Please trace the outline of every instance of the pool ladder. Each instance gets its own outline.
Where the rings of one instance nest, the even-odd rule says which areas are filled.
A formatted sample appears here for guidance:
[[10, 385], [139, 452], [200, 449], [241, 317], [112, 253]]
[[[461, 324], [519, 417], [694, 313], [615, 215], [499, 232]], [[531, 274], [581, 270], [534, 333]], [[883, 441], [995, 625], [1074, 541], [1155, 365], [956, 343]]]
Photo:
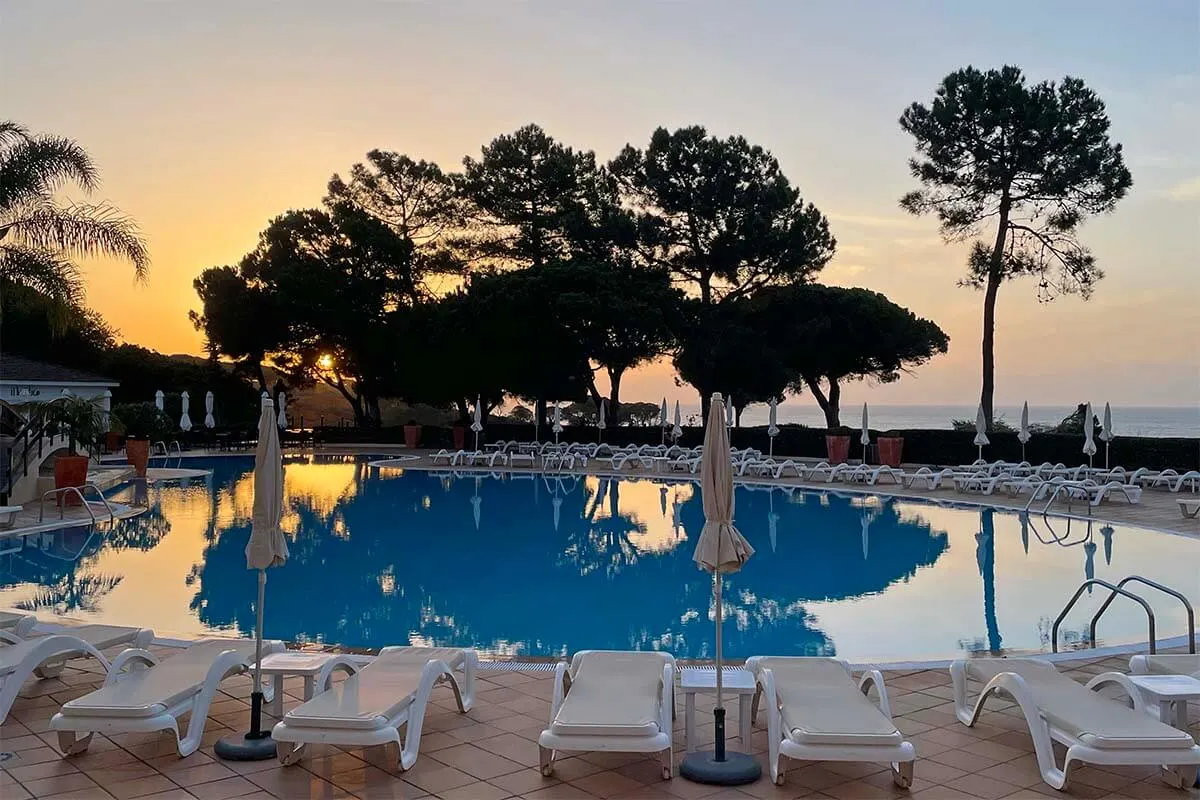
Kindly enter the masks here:
[[1052, 652], [1058, 653], [1058, 633], [1060, 625], [1083, 593], [1091, 586], [1100, 586], [1110, 590], [1110, 594], [1092, 618], [1089, 627], [1089, 640], [1095, 648], [1097, 623], [1119, 594], [1140, 604], [1147, 614], [1149, 652], [1154, 655], [1157, 649], [1155, 616], [1148, 602], [1141, 596], [1125, 588], [1129, 583], [1139, 583], [1174, 597], [1180, 601], [1185, 609], [1187, 618], [1189, 654], [1196, 654], [1195, 617], [1191, 604], [1181, 592], [1139, 575], [1129, 575], [1114, 585], [1104, 580], [1095, 578], [1087, 580], [1082, 583], [1054, 622], [1051, 634]]

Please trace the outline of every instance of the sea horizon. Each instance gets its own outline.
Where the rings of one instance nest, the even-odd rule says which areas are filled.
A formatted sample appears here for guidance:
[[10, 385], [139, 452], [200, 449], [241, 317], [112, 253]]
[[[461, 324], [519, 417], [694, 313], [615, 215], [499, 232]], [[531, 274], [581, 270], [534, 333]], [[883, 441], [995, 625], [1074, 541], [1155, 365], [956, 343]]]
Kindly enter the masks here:
[[[1113, 429], [1115, 436], [1200, 437], [1200, 404], [1187, 406], [1112, 406]], [[869, 427], [875, 430], [904, 429], [950, 429], [954, 419], [974, 419], [977, 409], [975, 405], [929, 404], [868, 404]], [[824, 414], [811, 398], [785, 401], [778, 406], [777, 417], [778, 424], [800, 424], [812, 427], [825, 427]], [[1047, 405], [1037, 406], [1030, 404], [1030, 424], [1057, 424], [1076, 410], [1075, 405]], [[750, 427], [768, 424], [768, 407], [764, 404], [755, 404], [745, 409], [740, 421], [742, 426]], [[996, 408], [996, 417], [1015, 427], [1019, 425], [1022, 405], [998, 404]], [[861, 404], [843, 404], [839, 418], [843, 425], [856, 428], [861, 424]], [[699, 424], [700, 414], [699, 403], [680, 403], [680, 410], [686, 424]], [[1098, 419], [1103, 417], [1103, 404], [1093, 404], [1093, 412]], [[673, 415], [674, 400], [667, 398]]]

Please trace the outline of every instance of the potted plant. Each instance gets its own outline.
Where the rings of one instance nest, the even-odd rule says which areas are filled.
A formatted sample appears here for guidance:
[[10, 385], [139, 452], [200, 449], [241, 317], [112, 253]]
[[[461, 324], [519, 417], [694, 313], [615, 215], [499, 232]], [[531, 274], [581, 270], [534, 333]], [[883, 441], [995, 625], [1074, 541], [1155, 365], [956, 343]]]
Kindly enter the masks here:
[[[96, 403], [91, 400], [73, 396], [65, 396], [50, 402], [41, 404], [35, 410], [49, 422], [58, 424], [68, 438], [68, 455], [59, 455], [55, 461], [55, 489], [83, 486], [86, 482], [90, 458], [86, 451], [98, 447], [108, 426], [104, 410]], [[72, 495], [63, 499], [64, 495], [59, 495], [59, 504], [79, 505], [79, 497]]]
[[113, 415], [125, 429], [125, 445], [127, 461], [134, 467], [138, 477], [145, 477], [152, 440], [163, 440], [172, 430], [171, 419], [151, 402], [143, 402], [119, 405], [113, 411]]
[[898, 469], [901, 464], [904, 438], [889, 431], [889, 435], [880, 435], [877, 440], [880, 464]]
[[839, 427], [828, 430], [826, 438], [827, 461], [832, 465], [844, 463], [848, 460], [850, 441], [850, 429], [844, 426]]
[[406, 448], [411, 449], [416, 449], [419, 445], [422, 427], [415, 420], [410, 418], [404, 426], [404, 435]]

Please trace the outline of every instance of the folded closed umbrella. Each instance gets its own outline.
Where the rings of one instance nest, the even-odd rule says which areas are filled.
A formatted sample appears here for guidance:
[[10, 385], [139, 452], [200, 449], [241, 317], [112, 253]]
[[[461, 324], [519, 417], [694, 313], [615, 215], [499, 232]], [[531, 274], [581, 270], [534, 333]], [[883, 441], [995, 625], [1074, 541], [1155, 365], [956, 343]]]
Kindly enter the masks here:
[[598, 411], [599, 415], [598, 422], [598, 441], [602, 441], [603, 432], [606, 428], [606, 412], [607, 400], [602, 397]]
[[1022, 461], [1027, 460], [1025, 456], [1025, 446], [1031, 438], [1031, 434], [1029, 426], [1029, 415], [1028, 402], [1026, 401], [1023, 405], [1021, 417], [1020, 429], [1017, 437], [1022, 446]]
[[286, 402], [286, 394], [281, 391], [278, 396], [278, 416], [277, 420], [278, 426], [281, 431], [287, 429], [288, 425]]
[[979, 448], [979, 459], [982, 460], [982, 447], [990, 444], [987, 434], [987, 423], [981, 403], [978, 408], [975, 427], [976, 433], [973, 443]]
[[212, 391], [206, 392], [205, 401], [206, 415], [204, 421], [205, 427], [211, 429], [215, 427], [214, 406], [214, 395]]
[[164, 411], [164, 394], [162, 390], [155, 391], [155, 396], [154, 401], [155, 405], [159, 411]]
[[1093, 457], [1097, 450], [1094, 438], [1094, 421], [1092, 407], [1090, 402], [1086, 403], [1085, 416], [1083, 421], [1084, 441], [1082, 452], [1089, 457], [1089, 467], [1091, 466]]
[[470, 428], [475, 434], [474, 438], [475, 440], [474, 450], [479, 451], [479, 434], [483, 431], [482, 419], [480, 395], [477, 395], [477, 399], [474, 407], [473, 418]]
[[698, 567], [714, 574], [716, 694], [714, 751], [688, 754], [681, 768], [681, 774], [693, 780], [730, 785], [755, 781], [761, 771], [757, 762], [746, 754], [725, 751], [725, 711], [723, 707], [722, 636], [723, 609], [721, 592], [724, 574], [738, 571], [755, 551], [733, 524], [734, 508], [734, 491], [728, 427], [725, 423], [725, 402], [719, 393], [713, 395], [705, 434], [700, 471], [700, 483], [705, 521], [693, 557]]
[[769, 437], [769, 456], [773, 458], [773, 452], [774, 440], [780, 432], [777, 424], [777, 400], [773, 397], [769, 402], [769, 423], [767, 433]]
[[189, 413], [190, 407], [190, 401], [189, 394], [186, 390], [181, 393], [181, 408], [180, 429], [185, 432], [190, 431], [192, 424]]
[[734, 409], [731, 394], [727, 399], [726, 422], [726, 427], [732, 428], [734, 424]]
[[245, 550], [247, 568], [258, 571], [258, 594], [256, 608], [256, 666], [253, 685], [250, 732], [241, 737], [227, 737], [217, 742], [216, 751], [220, 757], [238, 760], [258, 760], [275, 757], [275, 748], [268, 731], [261, 730], [262, 688], [261, 666], [263, 631], [263, 612], [265, 597], [266, 569], [286, 564], [289, 554], [287, 543], [280, 526], [283, 512], [283, 471], [274, 404], [269, 398], [263, 398], [261, 406], [253, 481], [254, 494], [250, 536]]
[[555, 442], [557, 445], [559, 436], [563, 429], [561, 422], [561, 409], [558, 401], [556, 401], [553, 409], [552, 428], [555, 438]]
[[863, 463], [867, 463], [867, 449], [870, 443], [869, 427], [868, 408], [866, 403], [863, 403], [862, 418], [860, 441], [863, 448]]
[[667, 402], [665, 397], [663, 397], [660, 408], [659, 425], [661, 432], [661, 439], [664, 444], [668, 427], [669, 427]]
[[1106, 402], [1105, 406], [1101, 431], [1099, 435], [1100, 439], [1105, 442], [1105, 468], [1109, 469], [1109, 455], [1110, 443], [1115, 437], [1112, 428], [1112, 420], [1110, 403]]
[[682, 435], [681, 418], [681, 410], [679, 401], [677, 400], [675, 405], [674, 416], [674, 424], [672, 430], [672, 438], [676, 443]]

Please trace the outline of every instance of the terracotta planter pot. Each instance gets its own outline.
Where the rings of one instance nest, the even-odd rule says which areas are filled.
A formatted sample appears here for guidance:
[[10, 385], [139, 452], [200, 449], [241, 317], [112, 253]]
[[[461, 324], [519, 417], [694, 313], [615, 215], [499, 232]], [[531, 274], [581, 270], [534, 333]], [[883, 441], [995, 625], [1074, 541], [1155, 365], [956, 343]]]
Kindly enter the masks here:
[[895, 468], [900, 467], [902, 456], [902, 450], [904, 441], [903, 437], [881, 437], [877, 440], [880, 464]]
[[149, 458], [150, 448], [150, 440], [126, 439], [125, 445], [127, 460], [128, 463], [133, 466], [138, 477], [145, 477]]
[[121, 443], [121, 435], [113, 431], [110, 431], [105, 434], [105, 450], [109, 453], [115, 453], [120, 449]]
[[411, 449], [415, 449], [419, 446], [419, 442], [422, 429], [420, 425], [404, 425], [404, 436], [406, 448]]
[[828, 462], [833, 465], [844, 463], [848, 460], [850, 437], [847, 435], [827, 435], [825, 438], [826, 442], [827, 456]]
[[456, 450], [460, 450], [464, 449], [466, 434], [466, 428], [462, 426], [453, 426], [452, 430], [453, 442], [453, 448]]
[[[89, 460], [87, 456], [76, 456], [64, 455], [58, 457], [55, 462], [55, 486], [59, 489], [71, 486], [80, 487], [86, 482]], [[76, 506], [80, 505], [79, 497], [71, 493], [59, 495], [59, 505]]]

